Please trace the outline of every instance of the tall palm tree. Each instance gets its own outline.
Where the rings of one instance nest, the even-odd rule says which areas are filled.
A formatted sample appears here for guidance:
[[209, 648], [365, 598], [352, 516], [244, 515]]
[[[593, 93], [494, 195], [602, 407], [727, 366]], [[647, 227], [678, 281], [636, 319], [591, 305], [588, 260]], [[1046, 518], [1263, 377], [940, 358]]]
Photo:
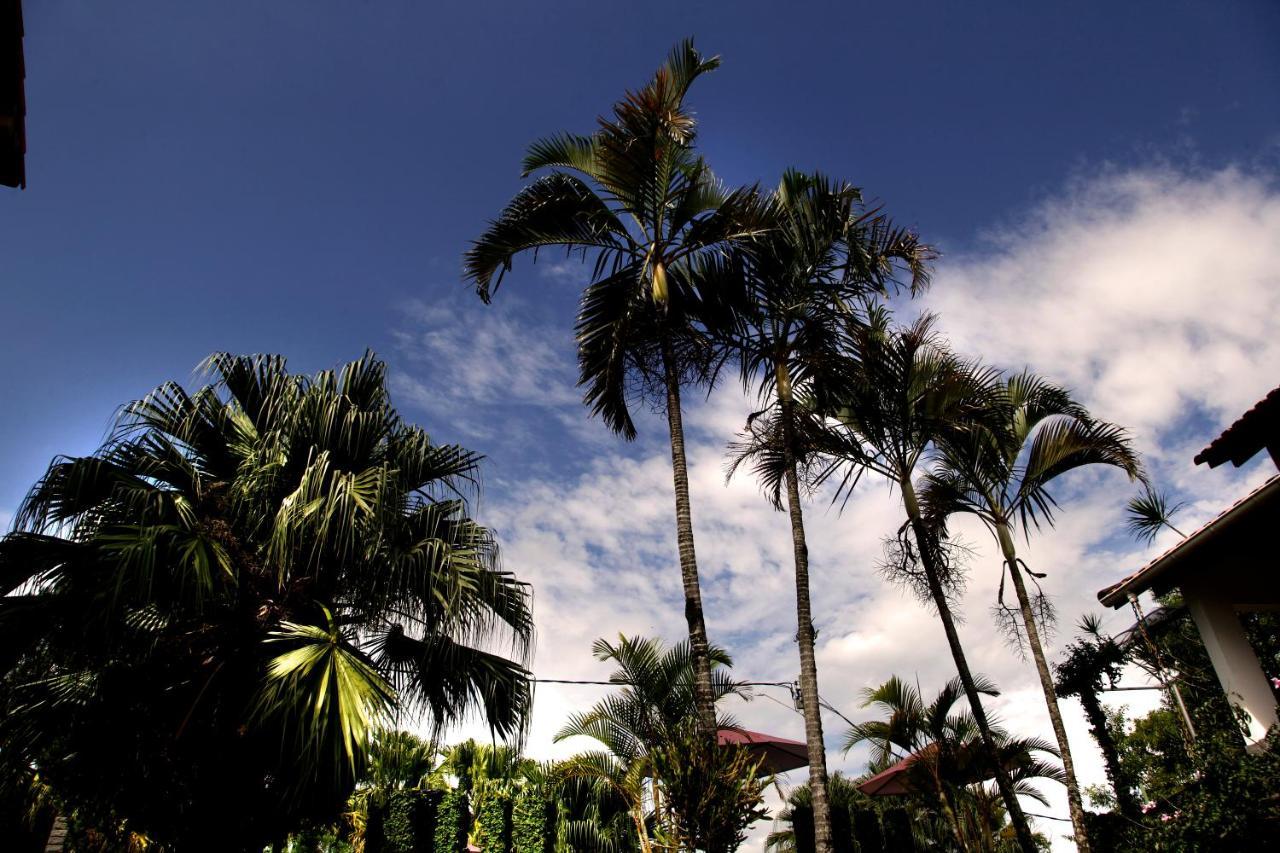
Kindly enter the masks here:
[[827, 775], [815, 657], [807, 547], [798, 467], [808, 464], [814, 448], [805, 440], [810, 420], [795, 407], [795, 391], [806, 387], [816, 372], [829, 369], [839, 361], [840, 313], [870, 294], [887, 292], [900, 265], [909, 273], [912, 293], [928, 284], [927, 263], [935, 254], [911, 233], [893, 226], [882, 214], [863, 208], [860, 190], [846, 183], [836, 183], [821, 175], [787, 171], [771, 198], [771, 229], [752, 246], [748, 295], [728, 336], [730, 348], [740, 362], [745, 386], [753, 387], [765, 408], [752, 416], [747, 439], [733, 464], [759, 458], [755, 468], [775, 509], [787, 509], [792, 533], [797, 605], [797, 635], [816, 850], [825, 853], [832, 851], [832, 826], [826, 786]]
[[[848, 323], [849, 357], [843, 369], [826, 374], [816, 391], [817, 411], [834, 422], [829, 452], [834, 458], [825, 475], [841, 476], [840, 491], [846, 492], [863, 472], [871, 471], [898, 488], [907, 520], [899, 534], [896, 557], [903, 575], [917, 582], [917, 589], [934, 604], [982, 741], [990, 757], [997, 755], [997, 746], [955, 625], [947, 590], [955, 574], [940, 534], [928, 524], [915, 491], [914, 476], [936, 448], [960, 439], [976, 426], [998, 430], [1002, 421], [992, 413], [994, 372], [958, 360], [932, 330], [932, 318], [926, 315], [904, 329], [891, 329], [886, 312], [873, 310], [868, 323]], [[1034, 841], [1008, 773], [995, 761], [994, 774], [1024, 853], [1035, 851]]]
[[[479, 710], [498, 736], [521, 734], [532, 698], [524, 665], [534, 630], [527, 587], [499, 567], [496, 541], [469, 513], [479, 458], [463, 447], [434, 444], [421, 428], [403, 422], [388, 400], [384, 364], [369, 354], [337, 371], [292, 375], [281, 357], [221, 354], [206, 362], [214, 381], [192, 394], [174, 382], [125, 407], [119, 425], [95, 455], [56, 459], [23, 503], [16, 530], [0, 542], [0, 648], [1, 751], [25, 755], [54, 784], [63, 800], [99, 809], [162, 842], [237, 849], [280, 838], [302, 818], [336, 815], [365, 763], [371, 729], [399, 714], [423, 710], [440, 726]], [[499, 642], [516, 659], [488, 650]]]
[[922, 503], [934, 523], [944, 525], [949, 514], [964, 513], [979, 518], [995, 538], [1003, 559], [1001, 584], [1006, 571], [1017, 597], [1022, 629], [1036, 668], [1066, 774], [1068, 799], [1077, 847], [1087, 853], [1089, 846], [1083, 808], [1069, 745], [1042, 639], [1044, 620], [1027, 588], [1024, 571], [1030, 572], [1017, 553], [1014, 539], [1018, 526], [1028, 539], [1031, 527], [1054, 523], [1052, 485], [1063, 474], [1092, 464], [1121, 468], [1132, 480], [1143, 477], [1139, 460], [1125, 432], [1117, 426], [1096, 420], [1065, 390], [1027, 371], [1004, 380], [998, 409], [1004, 421], [995, 431], [975, 427], [960, 440], [944, 444], [921, 492]]
[[694, 148], [695, 122], [684, 101], [696, 78], [717, 67], [720, 59], [702, 57], [687, 40], [676, 47], [648, 84], [617, 103], [591, 136], [563, 134], [532, 143], [523, 162], [524, 175], [550, 170], [518, 193], [465, 255], [464, 273], [487, 303], [517, 256], [556, 246], [593, 260], [592, 279], [582, 295], [576, 327], [579, 375], [588, 408], [629, 441], [637, 433], [628, 407], [635, 393], [652, 397], [666, 407], [671, 450], [677, 539], [689, 638], [695, 670], [699, 721], [707, 737], [715, 735], [711, 665], [695, 551], [681, 410], [682, 384], [712, 379], [719, 357], [704, 327], [724, 313], [728, 294], [702, 283], [732, 281], [736, 245], [763, 231], [762, 205], [755, 190], [725, 192]]
[[[877, 687], [864, 690], [864, 707], [876, 707], [885, 714], [884, 718], [853, 725], [845, 734], [843, 748], [846, 753], [863, 742], [871, 746], [870, 772], [878, 772], [901, 761], [907, 761], [907, 777], [915, 789], [934, 798], [960, 849], [992, 849], [999, 816], [983, 784], [996, 766], [985, 753], [974, 717], [954, 707], [965, 691], [958, 678], [950, 680], [928, 704], [917, 687], [895, 676]], [[1030, 783], [1035, 779], [1063, 780], [1062, 771], [1039, 758], [1040, 753], [1058, 756], [1052, 744], [1038, 738], [1013, 738], [996, 726], [991, 731], [997, 745], [998, 766], [1006, 768], [1018, 793], [1044, 803], [1044, 796]], [[999, 695], [994, 685], [979, 676], [974, 685], [984, 695]]]

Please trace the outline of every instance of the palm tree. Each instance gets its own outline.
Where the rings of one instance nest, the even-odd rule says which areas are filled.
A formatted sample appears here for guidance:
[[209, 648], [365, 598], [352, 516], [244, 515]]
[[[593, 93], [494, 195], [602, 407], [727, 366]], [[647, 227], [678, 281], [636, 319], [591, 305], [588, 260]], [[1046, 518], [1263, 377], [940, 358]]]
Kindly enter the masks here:
[[579, 375], [589, 410], [629, 441], [637, 434], [629, 408], [631, 395], [650, 396], [665, 405], [671, 448], [677, 539], [689, 638], [696, 676], [697, 706], [702, 732], [712, 738], [715, 726], [711, 666], [694, 543], [681, 410], [681, 388], [686, 381], [711, 381], [720, 357], [703, 327], [721, 315], [728, 299], [721, 287], [702, 287], [700, 283], [733, 281], [735, 246], [763, 231], [762, 205], [755, 190], [725, 192], [695, 150], [695, 120], [683, 102], [695, 79], [719, 66], [719, 58], [704, 59], [688, 40], [677, 46], [647, 86], [625, 96], [589, 137], [566, 133], [532, 143], [523, 162], [524, 175], [550, 170], [518, 193], [465, 255], [465, 274], [487, 303], [517, 256], [555, 246], [594, 260], [591, 283], [584, 290], [576, 326]]
[[[641, 848], [647, 851], [651, 841], [644, 810], [647, 803], [660, 833], [670, 828], [671, 816], [665, 812], [661, 792], [661, 781], [650, 760], [655, 751], [681, 742], [691, 718], [696, 720], [695, 679], [689, 644], [682, 641], [667, 649], [657, 639], [620, 636], [615, 644], [599, 638], [592, 647], [596, 659], [618, 665], [608, 680], [621, 688], [585, 711], [573, 713], [555, 737], [556, 743], [578, 735], [595, 740], [603, 749], [581, 754], [559, 765], [561, 776], [586, 778], [611, 789], [628, 801]], [[713, 664], [713, 696], [717, 700], [730, 695], [744, 695], [745, 689], [726, 674], [733, 661], [723, 649], [710, 647]], [[734, 725], [732, 718], [719, 715], [717, 725]]]
[[[807, 825], [814, 821], [813, 794], [812, 786], [807, 783], [796, 786], [787, 796], [785, 805], [778, 813], [775, 820], [775, 827], [766, 838], [765, 849], [774, 853], [800, 853], [808, 848]], [[851, 827], [847, 818], [841, 819], [840, 815], [850, 815], [854, 808], [871, 806], [869, 798], [858, 790], [856, 782], [838, 771], [831, 774], [828, 780], [829, 799], [833, 816], [833, 823], [840, 827], [847, 840], [839, 846], [847, 850], [854, 849]]]
[[1120, 760], [1119, 750], [1100, 698], [1105, 678], [1110, 686], [1114, 687], [1126, 658], [1124, 651], [1114, 639], [1102, 633], [1101, 620], [1096, 614], [1085, 614], [1078, 625], [1081, 634], [1067, 648], [1067, 655], [1055, 668], [1055, 691], [1059, 697], [1077, 697], [1089, 723], [1090, 731], [1104, 758], [1104, 767], [1115, 793], [1117, 810], [1127, 819], [1139, 824], [1141, 812], [1131, 784]]
[[[817, 411], [834, 422], [828, 451], [835, 459], [823, 476], [842, 474], [839, 491], [846, 493], [864, 471], [879, 474], [899, 489], [907, 521], [898, 534], [896, 558], [901, 575], [911, 580], [936, 609], [983, 744], [991, 757], [997, 755], [997, 746], [956, 628], [947, 589], [955, 574], [940, 532], [926, 523], [913, 480], [918, 469], [938, 447], [959, 439], [978, 426], [998, 431], [1001, 422], [992, 413], [994, 372], [961, 361], [948, 351], [932, 330], [932, 317], [924, 316], [906, 328], [891, 330], [887, 314], [873, 310], [868, 323], [847, 322], [849, 355], [843, 369], [826, 374], [815, 392]], [[1034, 841], [1009, 774], [995, 761], [994, 774], [1024, 853], [1035, 851]]]
[[[997, 746], [994, 764], [985, 750], [973, 715], [954, 709], [965, 689], [958, 679], [951, 679], [927, 705], [918, 687], [895, 676], [877, 687], [864, 690], [864, 707], [877, 707], [885, 713], [884, 718], [853, 725], [845, 734], [844, 752], [864, 743], [871, 747], [870, 772], [876, 773], [905, 760], [907, 777], [914, 789], [934, 799], [961, 850], [990, 849], [1001, 818], [983, 784], [997, 766], [1005, 768], [1017, 793], [1044, 802], [1044, 797], [1030, 782], [1043, 777], [1062, 782], [1062, 771], [1038, 758], [1039, 752], [1058, 756], [1052, 744], [1037, 738], [1012, 738], [997, 726], [990, 729]], [[999, 695], [994, 685], [978, 676], [974, 686], [984, 695]]]
[[810, 422], [795, 406], [795, 390], [806, 386], [814, 375], [839, 361], [839, 312], [871, 293], [883, 293], [894, 281], [897, 263], [908, 269], [912, 293], [926, 285], [932, 250], [878, 213], [863, 208], [859, 189], [845, 183], [837, 184], [821, 175], [787, 171], [771, 198], [771, 229], [752, 247], [748, 296], [729, 335], [729, 346], [740, 362], [745, 386], [754, 387], [765, 408], [751, 417], [749, 438], [741, 447], [730, 474], [743, 461], [759, 459], [755, 467], [774, 506], [783, 509], [783, 489], [791, 526], [795, 572], [800, 673], [817, 852], [831, 853], [832, 827], [826, 787], [827, 776], [815, 658], [807, 548], [798, 467], [808, 464], [812, 449], [805, 440]]
[[442, 790], [447, 787], [442, 775], [442, 755], [434, 744], [406, 731], [390, 729], [381, 729], [374, 732], [369, 745], [366, 765], [361, 778], [348, 802], [344, 817], [350, 830], [350, 842], [357, 853], [361, 853], [369, 842], [371, 818], [377, 813], [384, 813], [392, 793], [409, 790]]
[[[119, 425], [95, 455], [55, 460], [20, 508], [16, 531], [0, 542], [0, 611], [1, 752], [16, 751], [41, 769], [65, 801], [80, 802], [163, 842], [238, 849], [280, 839], [301, 820], [336, 816], [365, 764], [372, 729], [404, 712], [426, 711], [438, 727], [479, 710], [497, 735], [512, 738], [523, 731], [531, 699], [526, 667], [533, 629], [528, 588], [499, 567], [496, 541], [470, 514], [479, 457], [460, 446], [434, 444], [422, 429], [404, 422], [389, 403], [383, 364], [371, 355], [311, 377], [289, 373], [282, 357], [218, 354], [207, 361], [213, 381], [193, 394], [172, 382], [124, 408]], [[485, 649], [493, 642], [511, 650], [515, 659]]]
[[547, 774], [554, 791], [556, 811], [556, 851], [589, 851], [593, 853], [632, 853], [639, 850], [639, 837], [634, 820], [635, 812], [626, 796], [621, 795], [611, 779], [602, 782], [587, 774], [567, 770], [562, 762], [551, 766]]
[[1003, 384], [999, 409], [1005, 422], [996, 430], [973, 429], [962, 440], [946, 443], [920, 494], [927, 513], [936, 524], [944, 525], [949, 514], [965, 513], [978, 517], [995, 537], [1003, 558], [1002, 575], [1006, 570], [1017, 597], [1023, 630], [1036, 668], [1066, 774], [1069, 807], [1078, 848], [1085, 853], [1089, 848], [1083, 808], [1070, 749], [1041, 636], [1044, 617], [1038, 613], [1023, 576], [1026, 565], [1017, 554], [1014, 538], [1018, 524], [1029, 539], [1031, 525], [1053, 524], [1055, 503], [1049, 488], [1063, 474], [1090, 465], [1109, 465], [1123, 470], [1132, 480], [1143, 477], [1140, 463], [1125, 432], [1120, 427], [1097, 421], [1065, 390], [1027, 371], [1007, 378]]

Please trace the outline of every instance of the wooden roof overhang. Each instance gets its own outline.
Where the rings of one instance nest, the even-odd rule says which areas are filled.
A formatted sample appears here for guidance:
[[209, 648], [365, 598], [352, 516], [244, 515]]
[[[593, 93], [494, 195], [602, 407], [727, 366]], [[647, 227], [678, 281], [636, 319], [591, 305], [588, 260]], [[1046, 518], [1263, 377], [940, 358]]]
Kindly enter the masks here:
[[21, 0], [0, 0], [0, 185], [15, 187], [26, 187], [25, 163], [26, 135], [25, 71], [23, 49], [23, 28]]

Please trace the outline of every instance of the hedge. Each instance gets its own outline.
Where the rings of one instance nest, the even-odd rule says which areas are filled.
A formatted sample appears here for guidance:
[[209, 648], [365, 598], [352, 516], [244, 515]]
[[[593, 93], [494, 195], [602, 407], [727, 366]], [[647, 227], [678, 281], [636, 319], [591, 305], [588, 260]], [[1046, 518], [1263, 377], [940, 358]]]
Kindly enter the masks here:
[[433, 848], [437, 808], [441, 798], [440, 792], [416, 790], [395, 791], [389, 796], [382, 828], [383, 850], [387, 853], [425, 853]]
[[512, 810], [511, 850], [515, 853], [551, 853], [555, 840], [554, 828], [555, 808], [554, 802], [541, 790], [535, 788], [524, 791], [517, 797]]
[[512, 804], [510, 795], [504, 791], [492, 791], [485, 795], [477, 809], [475, 818], [476, 830], [476, 844], [486, 853], [509, 853], [511, 844], [512, 830]]
[[456, 790], [450, 790], [443, 795], [437, 807], [434, 837], [434, 853], [459, 853], [467, 848], [467, 831], [470, 821], [465, 794]]

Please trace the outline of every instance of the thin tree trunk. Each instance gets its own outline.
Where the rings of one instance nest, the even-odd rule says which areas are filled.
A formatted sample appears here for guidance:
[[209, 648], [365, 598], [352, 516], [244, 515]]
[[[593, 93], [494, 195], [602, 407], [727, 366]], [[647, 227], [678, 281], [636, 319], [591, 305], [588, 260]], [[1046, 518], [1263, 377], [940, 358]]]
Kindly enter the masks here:
[[932, 546], [932, 539], [923, 521], [913, 485], [909, 477], [904, 477], [899, 483], [909, 521], [916, 539], [931, 596], [938, 611], [956, 668], [970, 706], [986, 751], [992, 762], [995, 778], [1023, 853], [1036, 853], [1037, 849], [1028, 824], [1007, 771], [999, 759], [999, 752], [990, 731], [990, 726], [965, 655], [941, 581]]
[[670, 343], [664, 336], [661, 346], [667, 396], [667, 412], [671, 449], [678, 549], [685, 603], [685, 611], [694, 675], [695, 702], [699, 728], [706, 737], [715, 738], [717, 729], [714, 704], [709, 646], [703, 610], [695, 551], [680, 399], [680, 377]]
[[1089, 853], [1090, 848], [1083, 807], [1069, 744], [1057, 699], [1052, 676], [1046, 659], [1031, 603], [1017, 560], [1016, 554], [1007, 524], [1002, 522], [995, 525], [1000, 544], [1017, 596], [1024, 625], [1053, 729], [1060, 751], [1064, 769], [1069, 807], [1077, 847], [1080, 853]]
[[777, 366], [778, 392], [782, 418], [786, 490], [794, 553], [797, 616], [797, 639], [800, 662], [800, 688], [802, 697], [815, 834], [815, 853], [833, 853], [834, 843], [815, 654], [815, 633], [812, 622], [808, 560], [808, 554], [794, 448], [793, 404], [788, 371], [784, 361]]
[[643, 817], [643, 810], [642, 805], [637, 802], [632, 811], [632, 817], [637, 829], [639, 845], [641, 853], [652, 853], [650, 841]]
[[1115, 792], [1118, 811], [1126, 818], [1136, 823], [1141, 822], [1141, 812], [1120, 762], [1117, 746], [1108, 726], [1105, 712], [1096, 693], [1089, 689], [1083, 689], [1079, 694], [1081, 705], [1090, 724], [1091, 733], [1103, 755], [1106, 772]]
[[950, 824], [958, 845], [958, 849], [963, 853], [967, 853], [968, 848], [958, 815], [952, 803], [949, 795], [935, 767], [931, 774], [935, 783], [936, 791], [945, 817]]

